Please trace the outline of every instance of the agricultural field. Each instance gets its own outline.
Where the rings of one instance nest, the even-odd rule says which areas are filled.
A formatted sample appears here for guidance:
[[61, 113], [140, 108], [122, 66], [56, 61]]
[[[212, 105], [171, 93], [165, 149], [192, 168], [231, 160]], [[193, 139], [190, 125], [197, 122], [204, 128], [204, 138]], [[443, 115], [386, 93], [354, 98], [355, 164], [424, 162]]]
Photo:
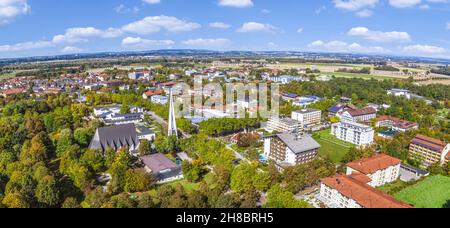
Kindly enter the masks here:
[[331, 135], [330, 130], [325, 130], [314, 134], [314, 138], [321, 146], [319, 153], [322, 156], [330, 158], [331, 160], [337, 164], [341, 163], [341, 162], [344, 157], [354, 145], [350, 143], [337, 139], [335, 136]]
[[419, 183], [408, 188], [394, 195], [395, 198], [413, 205], [414, 207], [421, 208], [450, 208], [450, 177], [440, 176], [433, 176], [427, 178]]

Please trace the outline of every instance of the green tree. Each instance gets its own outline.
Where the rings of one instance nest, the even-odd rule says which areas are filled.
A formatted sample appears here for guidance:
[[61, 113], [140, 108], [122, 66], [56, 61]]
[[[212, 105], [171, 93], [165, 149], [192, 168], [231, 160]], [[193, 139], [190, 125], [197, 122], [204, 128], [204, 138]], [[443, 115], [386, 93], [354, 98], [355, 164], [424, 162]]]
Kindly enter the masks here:
[[74, 132], [74, 138], [75, 142], [79, 144], [80, 146], [85, 147], [89, 145], [91, 137], [91, 134], [89, 130], [85, 128], [77, 128]]
[[294, 195], [290, 192], [281, 188], [279, 185], [274, 185], [268, 192], [268, 198], [267, 203], [263, 206], [266, 208], [308, 208], [312, 207], [309, 204], [302, 200], [296, 200]]
[[143, 156], [148, 155], [150, 154], [152, 149], [152, 145], [151, 142], [145, 139], [143, 140], [141, 140], [140, 143], [138, 150], [140, 155]]
[[81, 208], [80, 204], [78, 202], [75, 198], [69, 197], [65, 199], [61, 207], [62, 208]]
[[36, 189], [36, 197], [39, 203], [41, 203], [51, 207], [56, 206], [60, 201], [60, 193], [56, 185], [56, 182], [53, 176], [47, 176], [40, 180], [39, 181], [39, 182]]
[[9, 208], [29, 208], [30, 206], [24, 197], [19, 193], [15, 193], [17, 192], [13, 193], [9, 193], [3, 198], [2, 203], [4, 205]]
[[150, 189], [152, 182], [152, 177], [145, 170], [141, 169], [133, 170], [134, 169], [129, 169], [125, 174], [125, 183], [124, 190], [127, 192], [136, 192], [147, 191]]
[[72, 133], [70, 129], [65, 129], [60, 132], [58, 141], [57, 142], [57, 147], [56, 151], [58, 156], [62, 156], [65, 151], [73, 144], [72, 139]]

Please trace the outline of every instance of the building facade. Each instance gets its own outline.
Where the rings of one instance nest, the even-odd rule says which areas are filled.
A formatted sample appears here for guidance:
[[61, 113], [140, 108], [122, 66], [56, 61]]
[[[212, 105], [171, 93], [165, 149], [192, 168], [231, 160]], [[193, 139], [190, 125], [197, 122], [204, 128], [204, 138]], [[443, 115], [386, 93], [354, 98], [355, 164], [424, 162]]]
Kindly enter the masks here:
[[292, 112], [292, 116], [291, 118], [300, 122], [301, 122], [304, 127], [321, 123], [322, 113], [320, 110], [312, 109], [302, 109], [304, 110], [296, 111]]
[[382, 186], [386, 184], [394, 182], [398, 180], [400, 176], [401, 160], [384, 154], [380, 154], [374, 156], [370, 158], [358, 160], [347, 164], [347, 170], [346, 174], [351, 175], [355, 173], [359, 173], [365, 175], [370, 178], [371, 181], [368, 184], [373, 187], [377, 187]]
[[276, 162], [280, 169], [287, 167], [292, 166], [308, 163], [315, 160], [317, 157], [320, 146], [311, 136], [304, 134], [283, 133], [264, 138], [264, 154], [270, 159]]
[[364, 146], [372, 144], [374, 141], [375, 130], [372, 127], [357, 123], [351, 122], [346, 122], [342, 121], [332, 125], [331, 133], [339, 139], [353, 144], [359, 146]]
[[302, 124], [298, 121], [293, 119], [287, 118], [282, 119], [280, 118], [270, 118], [267, 124], [266, 130], [269, 132], [290, 132], [299, 131], [303, 128], [301, 126]]
[[422, 135], [418, 134], [412, 141], [410, 145], [409, 151], [409, 155], [410, 159], [418, 160], [424, 168], [425, 168], [437, 163], [443, 165], [448, 162], [449, 162], [450, 158], [450, 144], [437, 139], [432, 138]]
[[374, 108], [370, 107], [369, 107], [362, 109], [348, 110], [343, 113], [341, 117], [342, 120], [349, 122], [366, 122], [376, 118], [377, 112]]

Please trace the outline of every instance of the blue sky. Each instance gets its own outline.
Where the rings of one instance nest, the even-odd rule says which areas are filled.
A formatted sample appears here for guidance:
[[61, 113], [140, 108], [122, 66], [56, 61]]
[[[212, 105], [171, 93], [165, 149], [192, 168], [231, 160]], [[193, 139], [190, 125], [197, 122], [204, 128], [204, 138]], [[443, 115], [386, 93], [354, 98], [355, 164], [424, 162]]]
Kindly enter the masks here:
[[278, 50], [340, 52], [438, 57], [450, 58], [450, 0], [125, 0], [0, 0], [0, 57], [14, 57], [110, 51], [132, 51], [174, 48], [222, 50]]

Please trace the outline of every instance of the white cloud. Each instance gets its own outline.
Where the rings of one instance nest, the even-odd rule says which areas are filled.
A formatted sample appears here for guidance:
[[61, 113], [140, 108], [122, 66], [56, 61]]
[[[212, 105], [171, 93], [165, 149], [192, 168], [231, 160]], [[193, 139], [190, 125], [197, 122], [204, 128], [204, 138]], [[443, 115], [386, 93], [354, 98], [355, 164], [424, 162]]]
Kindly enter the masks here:
[[141, 20], [133, 22], [122, 27], [123, 31], [135, 33], [140, 34], [148, 34], [158, 32], [164, 29], [170, 32], [180, 32], [191, 31], [197, 29], [201, 27], [201, 25], [197, 23], [181, 20], [175, 17], [160, 15], [162, 16], [147, 17]]
[[333, 0], [335, 7], [342, 10], [353, 11], [358, 11], [364, 9], [370, 8], [374, 8], [379, 2], [379, 0]]
[[422, 3], [422, 0], [389, 0], [390, 5], [396, 8], [407, 8], [414, 7]]
[[365, 53], [387, 53], [391, 52], [391, 51], [382, 47], [377, 46], [369, 47], [363, 46], [357, 43], [352, 43], [350, 44], [346, 42], [340, 41], [334, 40], [336, 41], [325, 42], [321, 40], [317, 40], [308, 45], [308, 47], [312, 49], [314, 51], [319, 51], [340, 52]]
[[303, 28], [299, 28], [298, 30], [297, 28], [297, 33], [301, 33], [305, 30]]
[[274, 26], [269, 24], [258, 23], [256, 22], [246, 22], [248, 23], [244, 23], [237, 31], [238, 32], [244, 33], [249, 32], [274, 32], [278, 30], [279, 29]]
[[271, 13], [271, 11], [267, 9], [263, 9], [262, 11], [261, 9], [261, 13], [267, 14]]
[[113, 9], [118, 13], [122, 14], [133, 13], [137, 13], [139, 12], [139, 8], [137, 7], [129, 8], [127, 7], [123, 4], [122, 4], [118, 6]]
[[189, 46], [199, 47], [204, 48], [220, 48], [225, 47], [231, 44], [231, 41], [228, 39], [223, 38], [213, 39], [206, 39], [201, 38], [197, 39], [193, 39], [187, 40], [182, 42], [182, 44]]
[[9, 23], [15, 18], [21, 15], [23, 15], [27, 14], [31, 11], [31, 7], [28, 5], [27, 0], [0, 0], [0, 25], [4, 25]]
[[10, 52], [25, 51], [29, 50], [47, 48], [53, 46], [53, 43], [48, 41], [38, 41], [34, 42], [28, 42], [20, 43], [12, 45], [1, 45], [0, 48], [0, 52]]
[[219, 0], [218, 4], [220, 5], [218, 6], [223, 6], [239, 8], [243, 8], [252, 7], [254, 5], [252, 0]]
[[83, 52], [83, 49], [76, 47], [71, 46], [68, 46], [64, 47], [61, 51], [61, 52], [66, 53], [78, 53]]
[[127, 37], [122, 40], [122, 44], [123, 46], [134, 47], [143, 48], [157, 46], [163, 46], [165, 47], [172, 46], [176, 43], [174, 41], [170, 40], [152, 40], [144, 39], [140, 37]]
[[410, 54], [422, 55], [429, 56], [436, 56], [445, 54], [449, 52], [449, 51], [444, 48], [436, 46], [428, 45], [421, 45], [417, 44], [419, 45], [412, 45], [403, 47], [403, 52]]
[[362, 37], [368, 40], [379, 42], [401, 42], [410, 41], [411, 39], [410, 35], [406, 32], [400, 32], [396, 31], [388, 32], [376, 31], [372, 31], [369, 29], [365, 27], [357, 27], [350, 29], [347, 34], [350, 36]]
[[373, 11], [371, 10], [366, 9], [361, 11], [360, 11], [356, 13], [357, 16], [363, 18], [371, 17], [373, 15]]
[[447, 22], [446, 27], [449, 31], [450, 29], [450, 22]]
[[92, 38], [114, 38], [119, 36], [122, 35], [122, 31], [118, 30], [120, 29], [110, 28], [105, 30], [101, 30], [93, 27], [88, 27], [80, 28], [82, 27], [78, 28], [70, 28], [66, 30], [65, 34], [57, 35], [53, 37], [52, 41], [55, 43], [72, 43], [87, 42]]
[[158, 4], [162, 1], [158, 0], [143, 0], [144, 3], [151, 4]]
[[209, 23], [209, 27], [219, 29], [227, 29], [231, 28], [231, 25], [221, 22], [211, 22], [213, 23]]

